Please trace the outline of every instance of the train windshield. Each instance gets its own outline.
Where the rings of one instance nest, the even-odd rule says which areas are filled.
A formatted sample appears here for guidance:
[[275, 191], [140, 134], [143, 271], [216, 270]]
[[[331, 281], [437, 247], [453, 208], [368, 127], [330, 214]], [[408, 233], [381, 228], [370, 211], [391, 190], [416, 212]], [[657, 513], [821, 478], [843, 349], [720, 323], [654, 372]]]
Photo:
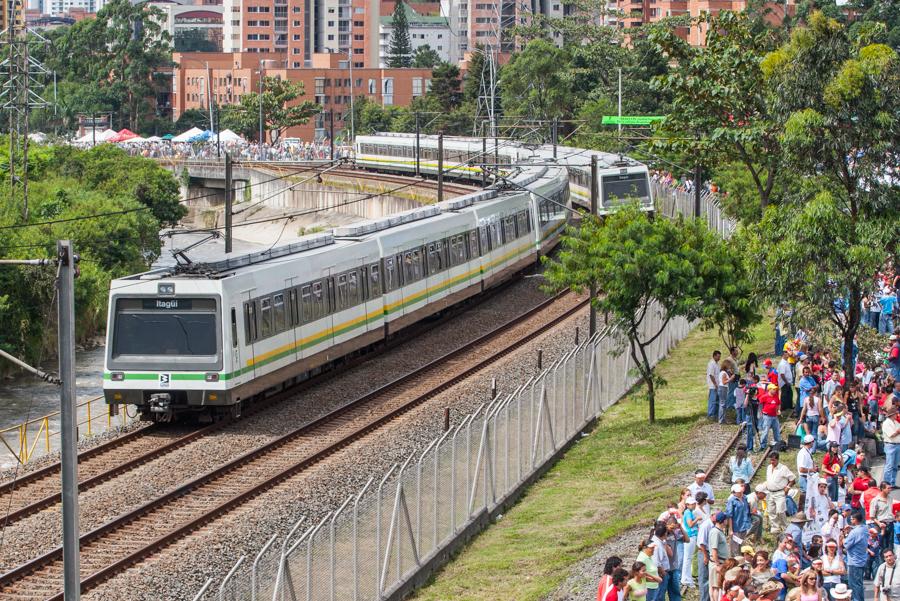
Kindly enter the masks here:
[[111, 357], [136, 356], [217, 356], [217, 319], [215, 299], [158, 298], [117, 299]]
[[628, 174], [608, 175], [602, 177], [602, 185], [603, 205], [608, 206], [621, 204], [628, 200], [638, 199], [643, 204], [648, 203], [650, 199], [647, 173], [630, 173]]

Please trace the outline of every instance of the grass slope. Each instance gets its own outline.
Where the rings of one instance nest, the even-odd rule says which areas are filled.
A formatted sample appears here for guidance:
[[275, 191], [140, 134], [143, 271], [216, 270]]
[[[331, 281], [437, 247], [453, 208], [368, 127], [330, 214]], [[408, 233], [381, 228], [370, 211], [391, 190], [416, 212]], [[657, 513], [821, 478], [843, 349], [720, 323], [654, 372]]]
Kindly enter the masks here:
[[[578, 443], [543, 479], [534, 485], [511, 511], [463, 550], [459, 556], [413, 597], [420, 600], [538, 600], [553, 591], [568, 575], [571, 565], [591, 555], [596, 546], [638, 523], [654, 518], [670, 499], [677, 497], [679, 488], [675, 479], [691, 468], [685, 461], [692, 440], [691, 431], [704, 421], [707, 392], [703, 378], [711, 350], [723, 346], [714, 332], [694, 332], [659, 366], [659, 372], [669, 383], [657, 395], [657, 422], [651, 426], [647, 422], [648, 406], [641, 390], [637, 390], [603, 415], [595, 431]], [[747, 349], [769, 349], [774, 344], [768, 324], [756, 328], [756, 342]]]

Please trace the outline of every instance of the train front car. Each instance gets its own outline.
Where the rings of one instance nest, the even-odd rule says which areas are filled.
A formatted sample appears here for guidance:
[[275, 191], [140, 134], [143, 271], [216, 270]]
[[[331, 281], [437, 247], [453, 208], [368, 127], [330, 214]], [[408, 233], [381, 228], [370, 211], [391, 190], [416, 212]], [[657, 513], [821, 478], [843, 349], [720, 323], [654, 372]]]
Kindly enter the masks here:
[[144, 420], [171, 421], [177, 413], [191, 411], [209, 417], [213, 415], [209, 407], [227, 405], [226, 381], [221, 377], [223, 366], [227, 364], [225, 334], [222, 324], [222, 297], [220, 284], [213, 280], [158, 279], [163, 274], [150, 273], [112, 281], [110, 289], [104, 380], [104, 397], [109, 405], [135, 405]]
[[[598, 158], [598, 192], [597, 215], [606, 215], [627, 202], [637, 202], [643, 211], [651, 212], [655, 211], [647, 166], [633, 159], [612, 154], [595, 152]], [[590, 154], [586, 151], [571, 152], [566, 155], [559, 162], [569, 167], [571, 190], [573, 204], [581, 208], [590, 210], [590, 199], [591, 179]]]

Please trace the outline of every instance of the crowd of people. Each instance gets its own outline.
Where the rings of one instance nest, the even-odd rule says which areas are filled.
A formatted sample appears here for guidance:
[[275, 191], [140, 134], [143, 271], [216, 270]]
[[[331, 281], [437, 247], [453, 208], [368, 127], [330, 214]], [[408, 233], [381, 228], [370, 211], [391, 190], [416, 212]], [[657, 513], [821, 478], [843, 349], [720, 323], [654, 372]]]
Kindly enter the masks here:
[[[879, 365], [856, 362], [853, 374], [844, 374], [841, 361], [828, 350], [814, 348], [802, 334], [783, 339], [774, 360], [751, 353], [742, 359], [739, 348], [730, 348], [727, 357], [714, 351], [707, 367], [707, 418], [724, 423], [733, 407], [736, 422], [747, 432], [727, 465], [728, 493], [722, 501], [701, 469], [694, 474], [694, 482], [682, 490], [680, 498], [661, 513], [640, 544], [632, 561], [618, 556], [607, 558], [597, 591], [597, 601], [681, 601], [683, 596], [694, 595], [701, 601], [865, 601], [864, 579], [871, 579], [876, 601], [900, 601], [900, 571], [895, 568], [900, 546], [900, 501], [893, 500], [900, 450], [900, 331], [893, 331], [886, 340], [884, 359]], [[764, 475], [755, 480], [754, 450], [767, 451]], [[879, 483], [873, 475], [872, 460], [885, 455], [884, 473]], [[799, 448], [793, 466], [782, 460], [790, 447]], [[790, 431], [783, 439], [782, 425]]]
[[[270, 161], [290, 161], [329, 160], [332, 149], [328, 140], [317, 142], [305, 142], [293, 139], [272, 144], [266, 143], [262, 145], [244, 140], [217, 144], [215, 137], [203, 142], [173, 142], [169, 140], [148, 140], [137, 142], [125, 142], [116, 144], [132, 156], [142, 156], [146, 158], [169, 158], [175, 160], [214, 160], [223, 156], [227, 151], [234, 160], [253, 161], [261, 160]], [[335, 145], [334, 153], [336, 158], [350, 157], [351, 147], [343, 145]], [[75, 144], [81, 147], [89, 147], [93, 145], [89, 142]]]

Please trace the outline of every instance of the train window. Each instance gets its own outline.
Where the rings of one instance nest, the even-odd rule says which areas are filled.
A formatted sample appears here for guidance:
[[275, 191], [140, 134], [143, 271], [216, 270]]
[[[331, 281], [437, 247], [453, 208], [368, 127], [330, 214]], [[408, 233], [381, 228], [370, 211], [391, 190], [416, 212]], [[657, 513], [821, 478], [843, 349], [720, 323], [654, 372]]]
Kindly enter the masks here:
[[335, 277], [336, 301], [336, 310], [339, 311], [349, 306], [347, 288], [347, 274], [343, 274]]
[[316, 318], [313, 299], [310, 285], [302, 286], [300, 291], [302, 314], [302, 318], [304, 322], [308, 323], [315, 320]]
[[501, 224], [498, 220], [488, 225], [488, 227], [490, 232], [492, 249], [496, 249], [503, 245], [504, 243]]
[[399, 272], [396, 268], [396, 262], [394, 257], [387, 257], [383, 259], [384, 271], [384, 289], [385, 293], [392, 291], [400, 287], [400, 276]]
[[404, 286], [410, 284], [423, 278], [422, 249], [415, 249], [404, 253], [403, 260], [404, 262], [403, 277]]
[[480, 256], [478, 237], [478, 234], [476, 230], [468, 231], [468, 243], [469, 256], [472, 258], [476, 258]]
[[511, 242], [518, 237], [516, 232], [515, 221], [515, 216], [508, 216], [503, 219], [503, 223], [504, 237], [507, 243]]
[[314, 313], [314, 318], [319, 319], [323, 317], [327, 314], [326, 303], [323, 287], [321, 281], [317, 281], [312, 284], [311, 297], [311, 301]]
[[265, 338], [269, 336], [273, 333], [272, 322], [272, 302], [270, 297], [261, 298], [260, 305], [260, 330], [259, 334], [260, 338]]
[[358, 304], [360, 299], [360, 295], [358, 273], [355, 269], [347, 274], [347, 287], [348, 307], [354, 306]]
[[444, 264], [442, 248], [442, 243], [438, 241], [428, 245], [428, 272], [431, 276], [444, 270]]
[[232, 307], [230, 311], [231, 325], [231, 331], [232, 347], [236, 349], [238, 342], [238, 336], [236, 316], [236, 309]]
[[252, 342], [251, 317], [250, 303], [246, 302], [244, 304], [244, 316], [245, 342], [248, 346]]
[[273, 296], [274, 322], [274, 333], [280, 332], [286, 330], [286, 316], [284, 298], [284, 293], [280, 293]]
[[259, 339], [259, 334], [257, 318], [258, 311], [257, 310], [257, 301], [250, 301], [245, 304], [245, 317], [247, 325], [247, 340], [248, 344]]
[[289, 294], [290, 314], [290, 325], [293, 327], [300, 325], [300, 313], [298, 303], [298, 296], [297, 289], [295, 288], [290, 290]]
[[491, 251], [491, 241], [490, 236], [488, 230], [488, 226], [482, 226], [478, 228], [479, 230], [479, 234], [481, 253], [485, 254]]
[[516, 216], [518, 232], [520, 236], [524, 236], [529, 230], [527, 223], [527, 211], [520, 211]]
[[382, 294], [380, 275], [380, 266], [377, 264], [373, 264], [369, 266], [369, 299], [373, 299]]

